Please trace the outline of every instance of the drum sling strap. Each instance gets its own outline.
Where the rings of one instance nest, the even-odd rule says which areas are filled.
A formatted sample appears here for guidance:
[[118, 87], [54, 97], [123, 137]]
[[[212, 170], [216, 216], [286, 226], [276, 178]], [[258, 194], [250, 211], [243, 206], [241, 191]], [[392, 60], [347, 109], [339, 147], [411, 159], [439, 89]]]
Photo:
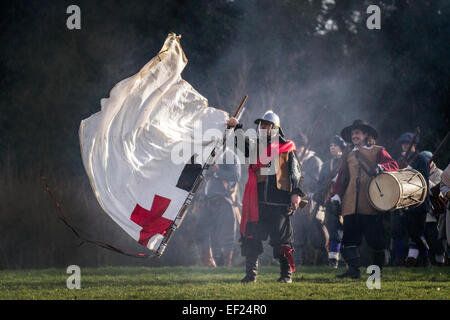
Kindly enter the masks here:
[[358, 174], [356, 180], [356, 196], [355, 209], [355, 213], [357, 213], [358, 209], [359, 196], [360, 188], [360, 181], [361, 167], [361, 163], [358, 169]]
[[370, 173], [370, 171], [362, 164], [361, 160], [363, 160], [370, 168], [375, 167], [366, 157], [359, 152], [359, 150], [355, 150], [354, 152], [359, 164], [358, 170], [358, 174], [356, 180], [356, 196], [355, 213], [357, 213], [358, 209], [359, 196], [360, 188], [360, 181], [361, 169], [363, 169], [366, 174], [370, 177], [373, 177], [374, 175]]
[[374, 177], [375, 175], [370, 173], [371, 170], [369, 170], [361, 163], [361, 159], [362, 160], [367, 164], [369, 168], [374, 168], [377, 166], [373, 164], [373, 163], [357, 150], [355, 151], [355, 155], [359, 163], [359, 167], [362, 168], [369, 177]]

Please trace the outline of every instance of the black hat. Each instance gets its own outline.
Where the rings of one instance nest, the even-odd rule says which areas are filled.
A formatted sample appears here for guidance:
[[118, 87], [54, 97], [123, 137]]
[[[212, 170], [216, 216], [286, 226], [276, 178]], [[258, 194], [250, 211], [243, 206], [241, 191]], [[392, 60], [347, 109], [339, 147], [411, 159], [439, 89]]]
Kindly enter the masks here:
[[366, 122], [367, 121], [361, 120], [355, 120], [351, 126], [348, 126], [344, 128], [341, 132], [341, 137], [347, 142], [351, 143], [351, 134], [352, 130], [359, 129], [363, 131], [368, 133], [369, 135], [375, 139], [377, 139], [378, 135], [377, 131]]
[[346, 144], [345, 142], [340, 136], [336, 135], [330, 139], [330, 144], [334, 144], [340, 147], [341, 151], [345, 151], [344, 150], [346, 146]]
[[[414, 133], [409, 132], [405, 132], [398, 138], [396, 142], [399, 144], [406, 143], [411, 143], [414, 137]], [[419, 143], [419, 137], [417, 136], [416, 135], [414, 143]]]

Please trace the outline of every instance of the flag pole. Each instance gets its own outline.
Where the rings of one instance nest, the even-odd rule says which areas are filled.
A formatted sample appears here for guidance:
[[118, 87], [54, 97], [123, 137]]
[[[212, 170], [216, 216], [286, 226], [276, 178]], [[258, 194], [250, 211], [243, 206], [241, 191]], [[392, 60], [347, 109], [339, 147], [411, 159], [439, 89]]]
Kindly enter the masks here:
[[[201, 173], [197, 177], [195, 181], [191, 190], [185, 200], [176, 217], [170, 226], [161, 243], [153, 256], [159, 258], [164, 252], [168, 244], [174, 233], [181, 223], [187, 213], [187, 209], [191, 203], [200, 185], [203, 181], [206, 173], [210, 167], [210, 166], [214, 164], [217, 153], [215, 152], [224, 141], [218, 140], [216, 144], [211, 152], [202, 168]], [[245, 95], [236, 111], [233, 116], [234, 118], [238, 118], [242, 111], [248, 97], [248, 95]], [[229, 128], [227, 125], [227, 131]], [[224, 133], [224, 139], [226, 134]]]

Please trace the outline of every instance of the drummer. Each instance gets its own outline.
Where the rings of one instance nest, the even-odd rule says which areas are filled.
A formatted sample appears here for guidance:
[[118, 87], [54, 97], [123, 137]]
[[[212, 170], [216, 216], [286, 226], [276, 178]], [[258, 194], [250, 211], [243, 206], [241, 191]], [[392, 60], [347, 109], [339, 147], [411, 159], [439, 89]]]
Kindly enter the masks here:
[[348, 266], [347, 272], [336, 277], [341, 278], [360, 278], [360, 259], [359, 249], [363, 235], [373, 252], [373, 263], [382, 268], [385, 256], [385, 250], [383, 216], [370, 203], [368, 196], [368, 186], [371, 178], [383, 171], [398, 171], [398, 165], [383, 147], [374, 144], [378, 136], [377, 131], [364, 120], [355, 120], [352, 125], [345, 127], [341, 132], [342, 138], [347, 142], [352, 144], [353, 148], [345, 157], [333, 190], [334, 196], [330, 199], [334, 205], [340, 205], [344, 223], [344, 230], [341, 253]]
[[[401, 250], [403, 239], [399, 237], [406, 225], [406, 229], [409, 237], [408, 246], [408, 253], [406, 263], [406, 267], [418, 266], [419, 255], [421, 259], [420, 265], [426, 266], [430, 266], [430, 260], [428, 256], [428, 245], [425, 239], [425, 223], [427, 214], [432, 211], [431, 204], [428, 191], [425, 200], [421, 205], [413, 208], [407, 208], [395, 211], [391, 213], [391, 226], [394, 250], [394, 255], [398, 265], [401, 258]], [[414, 134], [410, 132], [405, 132], [396, 140], [401, 148], [401, 157], [398, 161], [404, 165], [402, 167], [415, 169], [422, 174], [427, 184], [427, 190], [429, 190], [429, 183], [430, 169], [429, 164], [425, 157], [417, 152], [417, 143], [419, 143], [418, 136], [412, 144]], [[408, 149], [410, 149], [407, 156]]]

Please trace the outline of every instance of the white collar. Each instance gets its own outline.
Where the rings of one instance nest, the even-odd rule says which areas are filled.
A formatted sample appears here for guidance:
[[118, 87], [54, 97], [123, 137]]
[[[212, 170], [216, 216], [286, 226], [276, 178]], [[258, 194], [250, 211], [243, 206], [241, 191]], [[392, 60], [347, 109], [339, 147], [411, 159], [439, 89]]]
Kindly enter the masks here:
[[[368, 150], [371, 150], [373, 147], [373, 145], [368, 146], [366, 145], [362, 147], [366, 149]], [[355, 146], [352, 151], [355, 151], [359, 149]]]

